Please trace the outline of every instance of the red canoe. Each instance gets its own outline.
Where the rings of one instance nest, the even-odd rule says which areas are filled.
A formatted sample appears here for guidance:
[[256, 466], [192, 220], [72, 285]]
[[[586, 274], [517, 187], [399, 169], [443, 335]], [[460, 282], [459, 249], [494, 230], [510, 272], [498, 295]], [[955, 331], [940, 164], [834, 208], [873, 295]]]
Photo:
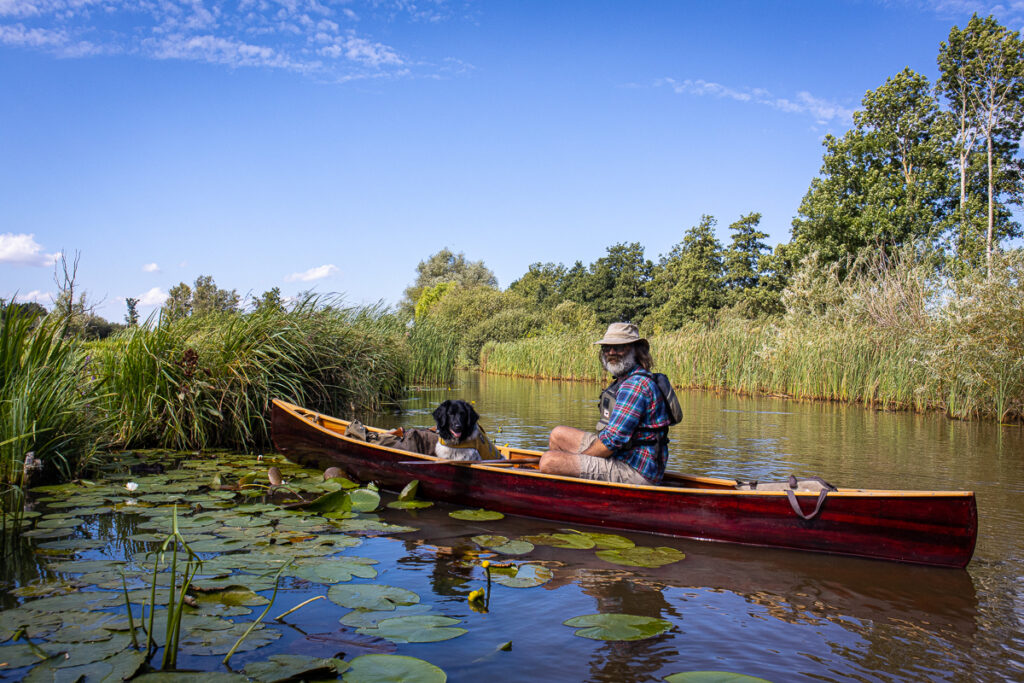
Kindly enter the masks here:
[[[504, 447], [498, 449], [510, 462], [461, 464], [344, 437], [347, 422], [274, 399], [272, 417], [273, 442], [279, 452], [300, 465], [317, 468], [338, 467], [357, 480], [377, 482], [382, 488], [397, 490], [417, 479], [422, 498], [489, 509], [512, 514], [625, 530], [633, 530], [688, 538], [813, 551], [945, 567], [966, 567], [973, 553], [977, 532], [977, 512], [974, 492], [873, 490], [841, 488], [826, 495], [818, 514], [807, 520], [797, 514], [786, 491], [737, 490], [737, 481], [667, 473], [661, 486], [643, 486], [590, 481], [540, 473], [534, 464], [540, 452]], [[809, 516], [819, 502], [818, 492], [795, 493], [796, 504]]]

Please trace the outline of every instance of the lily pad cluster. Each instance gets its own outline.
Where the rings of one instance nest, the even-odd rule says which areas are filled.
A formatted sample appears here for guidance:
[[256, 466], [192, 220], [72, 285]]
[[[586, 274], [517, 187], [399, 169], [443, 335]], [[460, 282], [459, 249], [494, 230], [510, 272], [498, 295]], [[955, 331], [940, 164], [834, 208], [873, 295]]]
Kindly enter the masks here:
[[[340, 477], [324, 480], [320, 472], [305, 470], [274, 456], [211, 458], [185, 454], [151, 453], [123, 455], [103, 482], [79, 481], [32, 491], [45, 513], [31, 512], [16, 519], [46, 565], [46, 578], [15, 590], [23, 605], [0, 612], [0, 676], [15, 670], [23, 680], [113, 680], [159, 678], [158, 659], [142, 645], [151, 631], [154, 648], [165, 648], [170, 600], [180, 594], [186, 567], [194, 570], [176, 639], [178, 652], [196, 656], [215, 656], [257, 650], [280, 639], [283, 630], [253, 614], [252, 607], [268, 607], [275, 589], [319, 585], [336, 602], [353, 603], [363, 613], [419, 603], [417, 594], [374, 584], [344, 584], [353, 580], [375, 580], [377, 560], [348, 553], [368, 535], [410, 532], [416, 528], [389, 524], [373, 514], [381, 506], [380, 492]], [[275, 654], [262, 661], [249, 661], [243, 674], [203, 673], [202, 680], [310, 680], [345, 676], [347, 680], [381, 680], [392, 672], [407, 672], [407, 680], [445, 680], [443, 671], [420, 659], [383, 655], [344, 660]], [[393, 642], [436, 642], [466, 633], [450, 616], [426, 615], [410, 621], [407, 616], [394, 614], [353, 628]], [[95, 552], [110, 545], [103, 530], [115, 516], [127, 530], [124, 552], [112, 557]], [[173, 526], [180, 535], [159, 554]], [[172, 548], [178, 547], [176, 572], [171, 571]], [[415, 488], [405, 494], [404, 502], [415, 502]], [[131, 474], [138, 467], [153, 473]]]

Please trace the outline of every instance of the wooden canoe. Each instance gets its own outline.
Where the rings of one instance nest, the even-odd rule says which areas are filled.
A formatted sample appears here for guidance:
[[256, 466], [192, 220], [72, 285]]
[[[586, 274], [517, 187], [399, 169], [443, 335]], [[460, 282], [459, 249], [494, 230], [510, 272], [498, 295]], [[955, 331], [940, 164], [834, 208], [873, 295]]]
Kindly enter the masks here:
[[[537, 451], [498, 447], [509, 463], [451, 464], [434, 457], [376, 445], [343, 436], [348, 422], [275, 399], [272, 410], [272, 439], [278, 451], [297, 464], [322, 469], [335, 465], [359, 481], [374, 481], [384, 489], [399, 490], [415, 478], [422, 498], [558, 521], [689, 538], [847, 555], [935, 566], [965, 568], [973, 554], [977, 532], [977, 512], [974, 492], [873, 490], [842, 488], [828, 494], [818, 515], [808, 521], [795, 514], [785, 491], [740, 491], [736, 481], [667, 472], [661, 486], [644, 486], [599, 482], [540, 473], [536, 467]], [[809, 513], [818, 502], [818, 493], [796, 493], [798, 504]], [[438, 465], [415, 466], [420, 461]]]

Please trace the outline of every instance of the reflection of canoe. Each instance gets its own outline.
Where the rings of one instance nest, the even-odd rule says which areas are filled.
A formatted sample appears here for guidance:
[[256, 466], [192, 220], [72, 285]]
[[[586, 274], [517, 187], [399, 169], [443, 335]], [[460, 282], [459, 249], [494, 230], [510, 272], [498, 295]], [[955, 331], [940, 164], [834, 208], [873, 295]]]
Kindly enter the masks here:
[[[739, 491], [735, 481], [667, 473], [662, 486], [640, 486], [588, 481], [539, 473], [533, 463], [539, 452], [504, 447], [499, 449], [513, 464], [450, 464], [435, 457], [384, 447], [343, 436], [347, 422], [274, 399], [272, 425], [274, 445], [285, 457], [305, 466], [322, 468], [338, 466], [354, 478], [396, 489], [415, 479], [424, 498], [482, 507], [512, 514], [691, 538], [814, 551], [941, 566], [965, 567], [973, 554], [978, 526], [974, 493], [843, 489], [828, 494], [819, 514], [809, 521], [796, 516], [784, 491]], [[818, 500], [818, 493], [796, 493], [802, 510], [812, 511]], [[409, 466], [411, 460], [442, 463], [435, 466]], [[514, 460], [526, 458], [528, 462], [514, 466]]]

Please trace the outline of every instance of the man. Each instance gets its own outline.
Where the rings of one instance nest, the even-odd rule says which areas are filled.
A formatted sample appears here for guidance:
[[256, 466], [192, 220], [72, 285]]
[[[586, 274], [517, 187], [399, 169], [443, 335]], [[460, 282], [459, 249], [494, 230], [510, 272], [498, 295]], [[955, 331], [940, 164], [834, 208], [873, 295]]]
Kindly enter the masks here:
[[549, 438], [549, 450], [541, 457], [540, 468], [542, 472], [589, 479], [633, 484], [656, 485], [662, 480], [667, 460], [667, 431], [671, 422], [666, 403], [650, 371], [652, 363], [647, 340], [640, 337], [636, 326], [628, 323], [613, 323], [608, 328], [603, 339], [594, 343], [601, 346], [600, 362], [616, 381], [601, 394], [601, 415], [597, 434], [565, 426], [556, 426]]

